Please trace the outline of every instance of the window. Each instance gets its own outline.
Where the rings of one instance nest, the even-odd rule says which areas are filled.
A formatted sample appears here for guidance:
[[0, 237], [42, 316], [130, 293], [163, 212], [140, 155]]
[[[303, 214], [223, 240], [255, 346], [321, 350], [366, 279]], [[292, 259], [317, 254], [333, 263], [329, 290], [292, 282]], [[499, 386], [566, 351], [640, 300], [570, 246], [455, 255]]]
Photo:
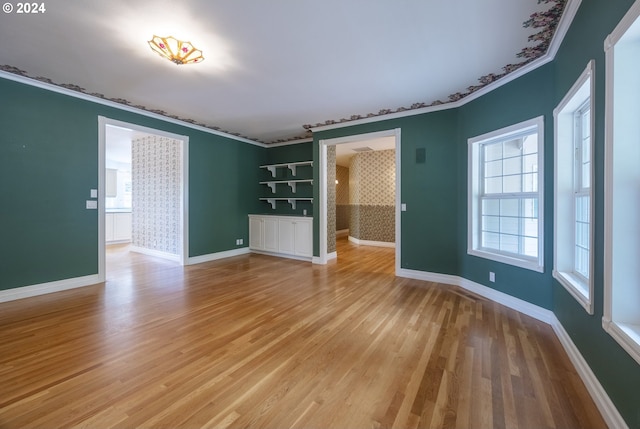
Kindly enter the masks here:
[[554, 234], [554, 264], [553, 275], [584, 308], [589, 314], [593, 314], [592, 249], [593, 238], [592, 155], [592, 141], [591, 137], [593, 125], [591, 97], [594, 65], [592, 60], [554, 111], [555, 133]]
[[640, 121], [640, 74], [638, 70], [640, 64], [640, 0], [637, 0], [605, 42], [606, 60], [605, 153], [605, 169], [604, 292], [603, 328], [640, 364], [640, 221], [640, 144]]
[[469, 139], [469, 204], [468, 253], [474, 255], [542, 272], [543, 268], [542, 199], [542, 177], [543, 119], [541, 117], [487, 134]]

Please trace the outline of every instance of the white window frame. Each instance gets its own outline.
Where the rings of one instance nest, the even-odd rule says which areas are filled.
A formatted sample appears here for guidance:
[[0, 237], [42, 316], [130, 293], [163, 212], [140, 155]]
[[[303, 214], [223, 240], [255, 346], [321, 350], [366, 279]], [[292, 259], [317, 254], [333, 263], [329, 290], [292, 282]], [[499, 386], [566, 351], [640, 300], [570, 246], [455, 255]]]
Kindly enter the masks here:
[[[535, 118], [475, 137], [468, 139], [468, 232], [467, 241], [468, 245], [467, 254], [539, 272], [544, 272], [544, 191], [544, 120], [543, 115]], [[481, 223], [481, 209], [482, 175], [483, 169], [480, 163], [482, 162], [481, 151], [484, 145], [506, 140], [513, 136], [521, 135], [528, 130], [535, 130], [538, 136], [537, 166], [538, 164], [537, 185], [538, 223], [538, 250], [537, 258], [530, 258], [519, 254], [505, 253], [482, 247], [480, 235]]]
[[[554, 111], [554, 227], [554, 261], [553, 276], [578, 302], [589, 314], [593, 314], [593, 283], [594, 215], [593, 185], [594, 181], [593, 157], [594, 115], [594, 77], [595, 63], [592, 59], [587, 65], [585, 69]], [[579, 193], [589, 196], [590, 205], [589, 232], [589, 274], [586, 278], [575, 270], [575, 253], [576, 239], [575, 235], [576, 209], [575, 204], [577, 192], [576, 185], [578, 172], [576, 148], [582, 144], [576, 141], [581, 137], [581, 132], [576, 129], [576, 116], [583, 111], [587, 102], [589, 107], [591, 164], [590, 169], [590, 186], [587, 190], [581, 189]]]
[[605, 41], [605, 164], [604, 295], [603, 328], [640, 364], [640, 262], [640, 209], [640, 169], [638, 165], [640, 158], [640, 128], [637, 123], [640, 112], [640, 76], [638, 72], [638, 59], [640, 55], [640, 0], [637, 0]]

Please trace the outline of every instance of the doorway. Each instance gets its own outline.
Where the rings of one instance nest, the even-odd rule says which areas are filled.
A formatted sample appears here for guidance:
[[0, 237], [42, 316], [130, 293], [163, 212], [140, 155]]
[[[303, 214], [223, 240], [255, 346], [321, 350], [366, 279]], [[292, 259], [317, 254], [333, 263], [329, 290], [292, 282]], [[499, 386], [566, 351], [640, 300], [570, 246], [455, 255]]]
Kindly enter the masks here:
[[365, 145], [366, 141], [388, 138], [392, 138], [395, 151], [395, 265], [396, 274], [400, 269], [401, 241], [401, 218], [400, 213], [401, 205], [400, 198], [401, 194], [400, 135], [400, 128], [390, 130], [331, 139], [320, 140], [319, 145], [320, 156], [319, 181], [319, 228], [319, 257], [317, 262], [324, 264], [337, 255], [329, 251], [329, 239], [335, 240], [328, 231], [329, 218], [328, 213], [329, 187], [334, 185], [327, 180], [334, 175], [329, 170], [329, 147], [345, 144]]
[[[130, 241], [129, 247], [133, 251], [173, 260], [185, 266], [188, 258], [188, 219], [187, 215], [188, 177], [188, 137], [99, 116], [99, 178], [98, 185], [99, 215], [99, 238], [98, 243], [99, 265], [98, 274], [101, 282], [106, 280], [106, 243]], [[112, 150], [121, 146], [120, 156], [107, 156], [108, 149]], [[126, 146], [123, 141], [129, 140], [129, 172], [127, 172]]]

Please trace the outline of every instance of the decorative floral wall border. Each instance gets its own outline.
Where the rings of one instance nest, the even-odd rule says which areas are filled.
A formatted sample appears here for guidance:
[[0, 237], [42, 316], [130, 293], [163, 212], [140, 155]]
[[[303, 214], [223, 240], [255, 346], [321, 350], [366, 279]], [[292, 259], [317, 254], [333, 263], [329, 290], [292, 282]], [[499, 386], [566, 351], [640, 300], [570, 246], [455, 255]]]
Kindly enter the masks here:
[[323, 123], [306, 124], [302, 127], [308, 130], [318, 127], [335, 124], [354, 121], [361, 119], [387, 115], [400, 112], [445, 104], [458, 101], [528, 64], [546, 53], [552, 40], [565, 7], [568, 0], [538, 0], [538, 4], [545, 3], [554, 3], [548, 10], [532, 14], [528, 20], [523, 23], [524, 28], [532, 27], [541, 30], [527, 38], [529, 42], [535, 41], [539, 42], [537, 45], [523, 48], [516, 56], [525, 59], [521, 62], [507, 65], [502, 68], [502, 72], [489, 74], [478, 78], [479, 84], [468, 87], [466, 92], [458, 92], [449, 96], [447, 101], [436, 100], [428, 104], [424, 102], [415, 103], [408, 107], [400, 107], [396, 109], [383, 109], [375, 113], [369, 113], [365, 115], [353, 115], [348, 118], [343, 118], [339, 120], [328, 120]]
[[523, 23], [524, 28], [535, 28], [541, 30], [527, 38], [529, 42], [538, 42], [537, 45], [523, 48], [516, 56], [525, 59], [518, 63], [505, 65], [500, 73], [491, 73], [478, 79], [479, 84], [468, 87], [466, 92], [458, 92], [449, 96], [447, 101], [436, 100], [428, 104], [424, 102], [415, 103], [408, 107], [401, 107], [394, 109], [383, 109], [375, 113], [369, 113], [365, 115], [352, 115], [348, 118], [343, 118], [339, 120], [327, 120], [323, 123], [307, 124], [302, 126], [306, 131], [305, 133], [291, 138], [279, 139], [267, 142], [223, 129], [219, 127], [198, 122], [192, 119], [180, 117], [158, 109], [153, 109], [142, 105], [134, 104], [124, 98], [110, 98], [100, 93], [90, 92], [78, 85], [57, 83], [48, 78], [31, 76], [25, 71], [11, 65], [0, 65], [0, 70], [61, 87], [88, 95], [156, 114], [230, 135], [266, 144], [284, 143], [311, 137], [313, 128], [391, 114], [410, 110], [456, 102], [526, 65], [545, 54], [549, 47], [556, 29], [568, 0], [537, 0], [538, 4], [545, 3], [554, 3], [548, 10], [532, 14], [528, 20]]

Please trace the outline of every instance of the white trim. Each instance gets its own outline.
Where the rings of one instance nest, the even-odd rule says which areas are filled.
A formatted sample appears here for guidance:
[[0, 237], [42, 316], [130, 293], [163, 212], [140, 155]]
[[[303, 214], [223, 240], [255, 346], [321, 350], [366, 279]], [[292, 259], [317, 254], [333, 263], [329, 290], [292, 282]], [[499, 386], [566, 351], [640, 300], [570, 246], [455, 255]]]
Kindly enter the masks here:
[[364, 141], [384, 137], [395, 137], [395, 143], [395, 237], [396, 241], [395, 250], [395, 270], [397, 273], [400, 269], [401, 253], [401, 140], [401, 128], [396, 128], [387, 130], [320, 140], [319, 145], [319, 227], [319, 256], [312, 259], [314, 263], [322, 264], [326, 264], [328, 260], [327, 249], [327, 209], [326, 205], [327, 197], [327, 147], [351, 142]]
[[143, 254], [169, 260], [180, 263], [181, 262], [180, 255], [170, 253], [152, 249], [131, 245], [129, 247], [129, 251]]
[[[139, 125], [109, 118], [102, 116], [98, 116], [98, 202], [99, 206], [98, 221], [98, 277], [104, 282], [106, 278], [105, 226], [104, 228], [106, 210], [104, 205], [105, 197], [106, 133], [106, 126], [113, 126], [178, 140], [181, 147], [181, 164], [180, 211], [179, 252], [176, 260], [185, 266], [188, 260], [189, 238], [189, 218], [188, 214], [189, 206], [189, 136], [176, 134]], [[173, 256], [164, 258], [174, 260], [173, 255], [165, 252], [158, 252]], [[156, 253], [147, 253], [156, 256], [164, 257]], [[138, 253], [146, 253], [139, 249]]]
[[372, 241], [370, 240], [361, 240], [351, 236], [349, 236], [348, 239], [351, 242], [355, 244], [360, 245], [379, 247], [395, 248], [396, 244], [393, 242]]
[[212, 261], [232, 257], [236, 256], [245, 255], [251, 253], [249, 247], [244, 247], [242, 248], [202, 255], [188, 258], [186, 265], [192, 265]]
[[303, 138], [301, 139], [294, 140], [283, 142], [273, 143], [269, 143], [265, 146], [269, 148], [299, 144], [304, 143], [313, 142], [313, 138]]
[[554, 317], [554, 321], [550, 323], [555, 333], [564, 349], [590, 394], [608, 427], [613, 428], [628, 429], [628, 426], [620, 414], [586, 361], [558, 319]]
[[250, 253], [260, 254], [264, 255], [291, 259], [309, 262], [313, 262], [314, 257], [301, 256], [292, 254], [288, 254], [276, 252], [256, 250], [254, 249], [250, 249]]
[[328, 253], [327, 256], [327, 261], [334, 259], [337, 259], [337, 251], [333, 251], [335, 252]]
[[324, 125], [312, 128], [312, 132], [319, 132], [375, 122], [412, 116], [444, 110], [459, 108], [474, 100], [487, 94], [554, 60], [565, 36], [568, 31], [580, 5], [582, 0], [568, 0], [549, 47], [545, 54], [528, 64], [494, 82], [485, 86], [477, 91], [458, 101], [438, 105], [392, 113], [391, 114], [368, 117], [356, 120]]
[[[578, 302], [585, 310], [589, 314], [593, 315], [594, 275], [594, 237], [595, 233], [594, 222], [595, 205], [593, 196], [595, 179], [593, 156], [594, 152], [595, 106], [595, 60], [591, 59], [587, 64], [584, 70], [560, 102], [553, 112], [554, 122], [554, 228], [553, 242], [554, 250], [552, 275]], [[590, 201], [590, 220], [589, 231], [590, 237], [589, 276], [588, 283], [578, 279], [569, 272], [563, 272], [558, 260], [566, 253], [560, 250], [570, 246], [566, 242], [570, 242], [571, 247], [575, 247], [575, 238], [564, 237], [560, 239], [560, 233], [568, 234], [566, 230], [567, 222], [566, 209], [560, 207], [559, 201], [567, 198], [570, 191], [572, 202], [574, 193], [573, 184], [570, 190], [568, 185], [569, 178], [559, 179], [567, 166], [560, 162], [571, 163], [571, 184], [575, 179], [574, 165], [575, 161], [575, 129], [574, 114], [589, 97], [591, 146], [591, 160], [590, 177], [591, 183], [589, 195]], [[565, 146], [560, 146], [563, 138], [570, 139], [570, 145], [565, 142]], [[582, 88], [589, 82], [588, 93]], [[587, 289], [589, 297], [582, 293], [582, 289]], [[569, 222], [573, 226], [576, 214], [572, 214], [573, 221]], [[575, 209], [572, 204], [571, 212], [575, 213]]]
[[226, 133], [159, 114], [98, 97], [77, 91], [71, 90], [61, 86], [44, 82], [28, 77], [15, 74], [0, 70], [0, 78], [21, 83], [53, 92], [118, 109], [123, 111], [127, 111], [166, 122], [227, 138], [241, 142], [263, 147], [270, 147], [272, 146], [246, 138]]
[[395, 274], [402, 277], [457, 286], [497, 303], [532, 317], [551, 326], [592, 398], [608, 426], [612, 428], [628, 428], [626, 423], [584, 358], [563, 327], [553, 312], [525, 301], [463, 278], [452, 275], [425, 272], [407, 269], [403, 269]]
[[73, 278], [50, 282], [27, 286], [8, 289], [0, 291], [0, 302], [6, 302], [46, 294], [97, 284], [104, 282], [100, 280], [99, 276], [94, 274], [86, 276]]
[[[468, 178], [467, 201], [467, 254], [539, 272], [544, 272], [544, 168], [544, 116], [540, 116], [477, 136], [468, 139], [468, 159], [467, 164]], [[484, 143], [492, 140], [505, 139], [531, 129], [535, 129], [538, 136], [538, 149], [537, 153], [538, 165], [538, 191], [536, 192], [538, 201], [538, 257], [535, 259], [517, 255], [510, 255], [480, 247], [479, 237], [480, 199], [479, 177], [480, 163], [480, 148]]]

